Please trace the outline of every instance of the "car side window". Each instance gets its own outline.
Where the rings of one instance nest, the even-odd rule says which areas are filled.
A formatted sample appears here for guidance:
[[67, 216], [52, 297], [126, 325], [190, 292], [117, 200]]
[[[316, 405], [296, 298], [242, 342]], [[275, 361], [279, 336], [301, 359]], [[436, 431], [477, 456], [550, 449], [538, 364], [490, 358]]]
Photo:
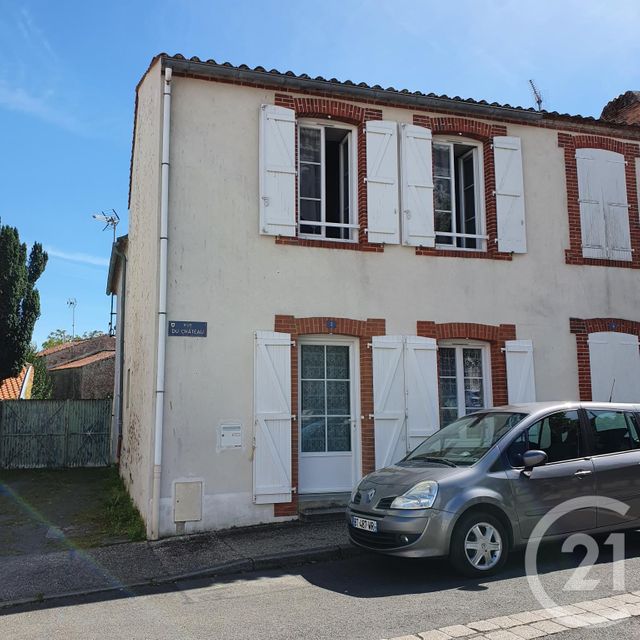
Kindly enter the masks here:
[[548, 455], [548, 462], [556, 462], [578, 458], [582, 455], [583, 446], [581, 440], [580, 422], [577, 410], [555, 413], [537, 422], [511, 444], [507, 453], [510, 464], [515, 467], [522, 466], [522, 454], [527, 450], [542, 450]]
[[600, 411], [588, 410], [587, 414], [594, 438], [594, 455], [622, 452], [638, 448], [639, 444], [638, 432], [634, 417], [629, 413], [621, 411], [610, 411], [606, 410]]

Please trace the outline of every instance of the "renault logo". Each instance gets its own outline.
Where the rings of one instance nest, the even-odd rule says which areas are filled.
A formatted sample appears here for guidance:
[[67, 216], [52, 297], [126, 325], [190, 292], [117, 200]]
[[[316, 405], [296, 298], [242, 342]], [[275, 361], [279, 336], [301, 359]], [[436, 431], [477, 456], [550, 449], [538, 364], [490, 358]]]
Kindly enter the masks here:
[[370, 503], [372, 501], [375, 494], [375, 489], [371, 489], [366, 492], [367, 502], [369, 502]]

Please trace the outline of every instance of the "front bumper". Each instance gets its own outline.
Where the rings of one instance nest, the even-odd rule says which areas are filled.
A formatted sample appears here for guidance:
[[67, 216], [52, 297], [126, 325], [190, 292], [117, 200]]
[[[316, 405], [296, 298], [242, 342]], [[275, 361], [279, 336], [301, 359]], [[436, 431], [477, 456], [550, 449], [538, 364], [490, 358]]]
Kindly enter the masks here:
[[[372, 512], [350, 507], [345, 511], [350, 540], [353, 544], [366, 549], [390, 555], [409, 557], [439, 557], [448, 555], [449, 551], [450, 536], [455, 515], [447, 512], [429, 509], [412, 512], [401, 512], [388, 510]], [[376, 521], [378, 531], [373, 533], [354, 528], [351, 524], [351, 515]]]

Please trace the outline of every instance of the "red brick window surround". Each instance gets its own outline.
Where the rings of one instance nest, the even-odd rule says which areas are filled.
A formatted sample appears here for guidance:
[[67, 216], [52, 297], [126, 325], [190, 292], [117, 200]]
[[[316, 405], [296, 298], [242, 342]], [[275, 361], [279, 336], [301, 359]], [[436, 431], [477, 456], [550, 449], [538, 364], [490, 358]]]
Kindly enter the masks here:
[[508, 404], [507, 376], [506, 374], [505, 341], [516, 339], [516, 325], [509, 324], [493, 325], [470, 323], [436, 323], [432, 321], [417, 321], [417, 335], [423, 337], [434, 338], [438, 341], [454, 339], [474, 340], [489, 343], [491, 366], [491, 379], [493, 407]]
[[[275, 93], [275, 105], [295, 110], [296, 118], [316, 118], [343, 122], [357, 127], [357, 165], [356, 169], [358, 238], [356, 242], [336, 242], [331, 240], [293, 237], [277, 237], [275, 241], [279, 244], [377, 252], [382, 252], [385, 248], [380, 244], [369, 243], [365, 231], [367, 227], [367, 191], [365, 179], [366, 171], [366, 146], [365, 123], [370, 120], [382, 120], [382, 113], [381, 109], [365, 108], [349, 103], [330, 99], [311, 97], [298, 97], [283, 93]], [[296, 176], [296, 223], [298, 219], [298, 180]], [[296, 163], [298, 155], [297, 128], [296, 124]]]
[[[372, 472], [375, 467], [374, 428], [373, 420], [370, 416], [373, 412], [373, 379], [372, 356], [370, 345], [373, 336], [385, 335], [385, 319], [358, 320], [345, 318], [325, 317], [312, 317], [298, 318], [288, 315], [275, 315], [275, 331], [291, 334], [292, 341], [303, 335], [338, 335], [359, 337], [360, 412], [363, 417], [361, 421], [361, 462], [363, 475]], [[298, 401], [298, 348], [291, 348], [291, 404], [294, 413], [297, 413]], [[292, 486], [298, 487], [298, 421], [293, 421], [291, 434]], [[298, 500], [297, 493], [293, 493], [291, 503], [274, 504], [274, 516], [293, 516], [298, 514]]]
[[[640, 145], [633, 143], [626, 143], [609, 138], [590, 135], [574, 135], [558, 132], [558, 146], [564, 149], [570, 248], [565, 251], [565, 260], [567, 264], [578, 265], [587, 265], [632, 268], [640, 268], [640, 222], [638, 208], [638, 188], [635, 169], [636, 158], [640, 156]], [[632, 256], [632, 261], [623, 261], [586, 257], [582, 256], [582, 232], [579, 199], [576, 149], [582, 148], [601, 149], [616, 152], [624, 156], [626, 162], [625, 171]]]
[[600, 332], [617, 332], [640, 336], [640, 322], [614, 318], [594, 318], [588, 319], [570, 318], [570, 330], [576, 337], [578, 372], [579, 396], [581, 401], [592, 401], [590, 355], [588, 342], [589, 334]]
[[498, 251], [497, 238], [497, 221], [495, 171], [495, 165], [493, 151], [493, 137], [507, 135], [507, 128], [503, 125], [496, 125], [459, 117], [433, 117], [421, 114], [414, 114], [412, 123], [430, 129], [433, 135], [451, 135], [462, 136], [482, 142], [485, 216], [485, 227], [487, 238], [487, 251], [467, 251], [441, 248], [421, 247], [416, 248], [417, 255], [463, 258], [478, 258], [500, 260], [512, 260], [512, 254]]

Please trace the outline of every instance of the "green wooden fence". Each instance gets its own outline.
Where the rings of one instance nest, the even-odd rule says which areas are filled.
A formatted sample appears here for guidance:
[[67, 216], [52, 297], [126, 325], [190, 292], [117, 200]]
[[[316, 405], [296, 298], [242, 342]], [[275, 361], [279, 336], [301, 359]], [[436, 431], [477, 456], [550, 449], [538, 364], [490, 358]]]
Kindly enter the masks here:
[[16, 400], [0, 402], [0, 469], [106, 466], [111, 463], [111, 416], [112, 400]]

